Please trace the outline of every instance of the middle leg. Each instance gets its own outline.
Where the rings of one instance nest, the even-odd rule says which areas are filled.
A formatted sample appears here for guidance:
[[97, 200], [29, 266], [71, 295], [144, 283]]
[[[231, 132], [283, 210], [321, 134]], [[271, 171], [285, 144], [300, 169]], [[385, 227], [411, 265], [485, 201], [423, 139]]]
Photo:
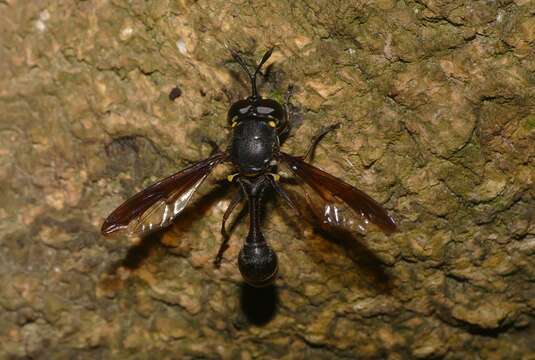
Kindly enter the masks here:
[[315, 135], [306, 153], [302, 158], [306, 161], [312, 161], [314, 154], [316, 148], [320, 141], [330, 132], [340, 127], [340, 123], [337, 123], [323, 128]]

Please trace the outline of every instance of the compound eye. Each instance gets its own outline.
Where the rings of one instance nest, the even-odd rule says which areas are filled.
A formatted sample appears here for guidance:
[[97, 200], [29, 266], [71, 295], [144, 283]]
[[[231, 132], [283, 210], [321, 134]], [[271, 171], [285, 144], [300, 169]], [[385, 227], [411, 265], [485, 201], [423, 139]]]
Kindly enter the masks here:
[[252, 106], [249, 100], [245, 99], [246, 100], [240, 100], [234, 103], [230, 108], [228, 112], [227, 118], [230, 123], [235, 117], [244, 115], [251, 110], [251, 106]]
[[284, 115], [284, 111], [282, 106], [276, 101], [271, 99], [261, 99], [256, 107], [256, 112], [261, 116], [268, 117], [275, 120], [279, 121], [283, 119]]
[[271, 115], [275, 110], [272, 108], [263, 106], [259, 106], [256, 108], [258, 113], [261, 115], [266, 115], [264, 116]]

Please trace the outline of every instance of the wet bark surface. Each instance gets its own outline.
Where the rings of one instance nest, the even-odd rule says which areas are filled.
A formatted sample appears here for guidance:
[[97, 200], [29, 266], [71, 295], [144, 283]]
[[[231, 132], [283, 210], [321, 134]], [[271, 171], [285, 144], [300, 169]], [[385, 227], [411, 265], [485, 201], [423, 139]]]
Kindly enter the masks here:
[[[21, 2], [0, 0], [0, 288], [0, 358], [230, 358], [360, 358], [531, 359], [535, 354], [535, 79], [535, 4], [527, 0], [505, 1], [273, 1], [243, 2], [213, 1], [43, 1]], [[155, 181], [211, 153], [203, 137], [226, 145], [229, 131], [225, 113], [232, 102], [249, 94], [249, 83], [226, 49], [225, 43], [254, 61], [269, 47], [277, 45], [260, 88], [263, 95], [283, 101], [287, 87], [293, 85], [294, 132], [283, 148], [292, 154], [303, 154], [310, 138], [323, 126], [341, 121], [341, 129], [327, 136], [318, 148], [314, 164], [360, 188], [385, 205], [397, 219], [401, 231], [389, 237], [376, 232], [355, 239], [323, 233], [304, 223], [280, 202], [268, 202], [263, 232], [279, 256], [280, 275], [273, 287], [257, 289], [244, 286], [235, 262], [246, 231], [246, 220], [235, 227], [220, 269], [211, 265], [220, 243], [220, 222], [231, 191], [211, 183], [170, 229], [135, 242], [125, 237], [104, 238], [98, 233], [103, 218], [126, 198]], [[227, 176], [220, 170], [213, 179]]]

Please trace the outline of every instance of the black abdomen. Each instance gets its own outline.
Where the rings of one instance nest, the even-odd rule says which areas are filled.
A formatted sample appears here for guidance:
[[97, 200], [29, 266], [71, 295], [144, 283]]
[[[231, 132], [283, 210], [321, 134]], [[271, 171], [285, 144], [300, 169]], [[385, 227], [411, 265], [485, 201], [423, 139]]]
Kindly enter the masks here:
[[255, 173], [267, 169], [273, 157], [274, 153], [278, 148], [278, 142], [276, 130], [268, 125], [266, 121], [244, 120], [238, 123], [234, 130], [229, 151], [231, 160], [239, 169], [241, 173]]

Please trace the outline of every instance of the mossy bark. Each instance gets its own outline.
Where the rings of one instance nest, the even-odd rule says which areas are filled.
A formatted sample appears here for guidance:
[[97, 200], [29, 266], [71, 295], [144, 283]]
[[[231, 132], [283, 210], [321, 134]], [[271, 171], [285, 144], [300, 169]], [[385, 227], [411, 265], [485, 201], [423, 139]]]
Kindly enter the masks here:
[[[248, 2], [208, 1], [7, 1], [0, 2], [0, 358], [306, 358], [435, 358], [458, 359], [487, 358], [530, 359], [535, 356], [535, 324], [535, 3], [526, 0], [480, 1], [266, 1]], [[219, 226], [228, 199], [226, 192], [217, 188], [195, 202], [171, 229], [133, 244], [124, 238], [105, 239], [98, 232], [103, 218], [127, 197], [152, 182], [210, 154], [204, 136], [223, 145], [228, 141], [227, 109], [232, 102], [247, 95], [250, 87], [224, 45], [238, 49], [253, 61], [272, 45], [277, 47], [261, 85], [263, 95], [282, 100], [289, 85], [295, 85], [292, 106], [295, 128], [284, 150], [300, 155], [315, 132], [326, 125], [341, 121], [341, 129], [327, 137], [319, 146], [314, 164], [364, 190], [386, 206], [398, 220], [401, 231], [390, 237], [377, 233], [338, 243], [292, 216], [282, 203], [268, 205], [264, 230], [267, 239], [279, 255], [280, 275], [274, 287], [258, 290], [244, 286], [235, 262], [247, 226], [236, 226], [221, 269], [211, 265], [220, 243]], [[168, 94], [178, 85], [181, 95], [171, 102]]]

